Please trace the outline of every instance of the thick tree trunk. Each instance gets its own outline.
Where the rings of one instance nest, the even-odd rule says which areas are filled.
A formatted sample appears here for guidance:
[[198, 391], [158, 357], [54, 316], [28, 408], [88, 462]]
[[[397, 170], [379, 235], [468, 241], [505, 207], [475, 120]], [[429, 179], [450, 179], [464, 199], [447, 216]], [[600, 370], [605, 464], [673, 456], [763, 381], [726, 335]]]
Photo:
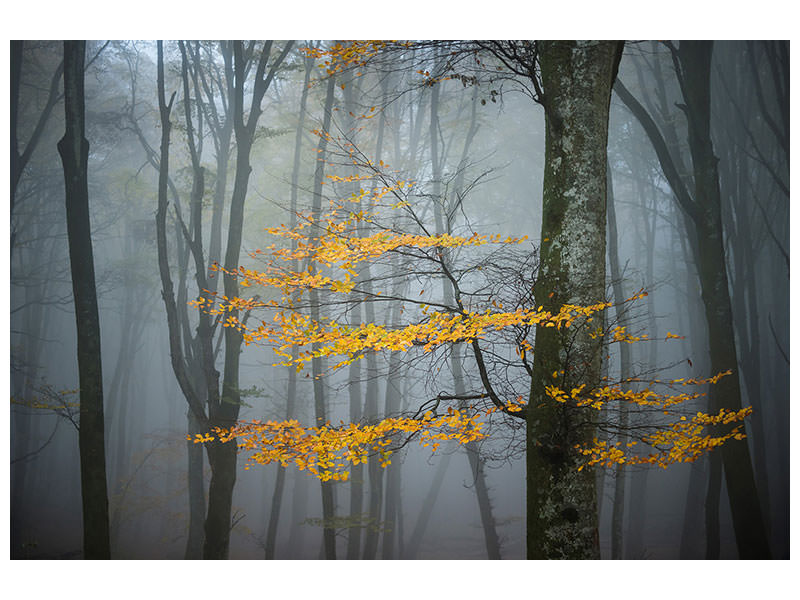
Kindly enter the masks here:
[[[607, 132], [610, 96], [622, 50], [621, 42], [542, 42], [540, 51], [546, 125], [541, 262], [535, 290], [536, 302], [551, 311], [566, 303], [586, 305], [604, 300], [605, 266]], [[599, 558], [594, 469], [578, 469], [581, 457], [573, 448], [592, 441], [594, 428], [581, 424], [591, 422], [590, 410], [556, 403], [545, 393], [545, 385], [554, 380], [568, 390], [583, 383], [592, 388], [600, 379], [601, 342], [590, 337], [588, 328], [578, 325], [567, 329], [537, 328], [532, 382], [527, 417], [527, 558]]]
[[[236, 478], [237, 446], [234, 441], [223, 443], [215, 441], [205, 445], [211, 470], [211, 478], [208, 495], [208, 510], [204, 526], [205, 536], [203, 551], [203, 559], [219, 560], [228, 558], [231, 528], [232, 496]], [[217, 419], [216, 423], [226, 423]], [[229, 423], [220, 426], [230, 427]]]
[[85, 139], [84, 76], [85, 41], [66, 41], [64, 45], [65, 134], [57, 146], [62, 159], [65, 179], [67, 228], [77, 331], [77, 351], [80, 392], [80, 430], [79, 435], [84, 542], [84, 559], [110, 559], [108, 504], [105, 458], [102, 373], [100, 340], [100, 327], [97, 302], [88, 200], [88, 160], [89, 142]]

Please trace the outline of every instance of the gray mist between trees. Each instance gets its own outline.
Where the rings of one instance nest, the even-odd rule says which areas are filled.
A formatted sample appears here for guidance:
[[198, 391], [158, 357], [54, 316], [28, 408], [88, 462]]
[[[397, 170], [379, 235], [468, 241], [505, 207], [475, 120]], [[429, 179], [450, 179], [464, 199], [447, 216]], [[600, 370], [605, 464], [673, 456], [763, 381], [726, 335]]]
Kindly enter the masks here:
[[[11, 557], [17, 559], [510, 559], [537, 558], [680, 559], [788, 558], [789, 549], [789, 42], [658, 42], [425, 41], [381, 46], [361, 63], [330, 74], [307, 49], [327, 50], [335, 41], [94, 42], [16, 41], [11, 43], [10, 295]], [[304, 239], [277, 240], [264, 230], [324, 213], [332, 201], [371, 191], [390, 181], [414, 182], [402, 192], [410, 211], [382, 219], [395, 230], [418, 234], [527, 236], [527, 241], [502, 254], [463, 248], [427, 253], [403, 250], [357, 266], [358, 287], [348, 294], [307, 293], [295, 299], [312, 318], [401, 327], [417, 302], [462, 311], [488, 301], [513, 307], [612, 300], [601, 322], [650, 339], [627, 346], [571, 337], [572, 360], [583, 365], [573, 381], [698, 378], [733, 370], [688, 408], [707, 413], [752, 406], [744, 441], [727, 444], [694, 462], [663, 468], [630, 466], [579, 470], [574, 444], [594, 438], [628, 443], [650, 416], [636, 410], [570, 413], [548, 403], [543, 385], [564, 360], [564, 336], [536, 331], [515, 332], [531, 342], [531, 354], [519, 356], [509, 335], [464, 341], [429, 352], [370, 352], [346, 367], [332, 371], [333, 358], [317, 356], [301, 370], [285, 366], [269, 345], [245, 344], [240, 332], [189, 303], [217, 295], [278, 299], [274, 290], [246, 287], [223, 270], [264, 267], [256, 251], [276, 242], [294, 250], [320, 237], [312, 226]], [[298, 419], [303, 425], [376, 422], [383, 417], [492, 407], [492, 397], [536, 399], [520, 416], [499, 411], [486, 418], [488, 438], [465, 445], [444, 444], [435, 452], [395, 436], [390, 466], [375, 457], [350, 468], [348, 482], [322, 482], [291, 465], [248, 465], [233, 444], [192, 444], [187, 437], [242, 420]], [[273, 319], [267, 308], [232, 314], [246, 324]], [[621, 302], [643, 288], [649, 295], [635, 303]], [[364, 220], [357, 235], [373, 232]]]

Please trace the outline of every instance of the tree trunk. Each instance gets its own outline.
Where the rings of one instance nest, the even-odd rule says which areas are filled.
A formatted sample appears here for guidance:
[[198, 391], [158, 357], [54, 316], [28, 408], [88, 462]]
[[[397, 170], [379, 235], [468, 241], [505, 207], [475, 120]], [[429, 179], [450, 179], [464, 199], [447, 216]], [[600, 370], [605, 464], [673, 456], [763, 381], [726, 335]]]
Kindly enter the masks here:
[[497, 534], [495, 521], [493, 516], [490, 497], [484, 469], [484, 462], [479, 453], [479, 445], [475, 442], [468, 442], [466, 446], [466, 452], [473, 478], [481, 523], [484, 536], [484, 540], [488, 559], [497, 560], [501, 559], [499, 538]]
[[[368, 459], [367, 468], [369, 489], [368, 522], [365, 534], [363, 558], [368, 560], [376, 558], [380, 533], [382, 506], [383, 502], [384, 468], [380, 466], [380, 457], [372, 455]], [[367, 383], [365, 392], [364, 419], [371, 424], [377, 423], [380, 418], [378, 403], [378, 377], [377, 356], [375, 351], [367, 350], [366, 355], [367, 373]], [[375, 154], [373, 161], [378, 164], [382, 159], [386, 116], [385, 112], [381, 111], [378, 128]], [[368, 264], [363, 268], [364, 286], [365, 293], [370, 297], [372, 293], [371, 271]], [[365, 318], [367, 323], [376, 323], [374, 306], [373, 302], [366, 302], [365, 307]], [[388, 93], [388, 79], [384, 79], [382, 86], [383, 105], [386, 106]]]
[[430, 487], [419, 512], [409, 540], [405, 545], [404, 552], [402, 556], [405, 559], [416, 559], [420, 547], [437, 499], [451, 460], [452, 452], [444, 452], [441, 456]]
[[[607, 175], [607, 212], [608, 234], [608, 259], [615, 306], [616, 310], [617, 326], [625, 326], [623, 281], [619, 261], [618, 242], [617, 238], [618, 232], [611, 170], [609, 165]], [[623, 528], [625, 509], [625, 493], [627, 472], [624, 465], [616, 465], [615, 472], [614, 502], [612, 512], [611, 543], [611, 559], [623, 559]], [[631, 357], [630, 346], [622, 342], [619, 346], [620, 366], [620, 379], [624, 390], [628, 387], [626, 382], [631, 376]], [[622, 402], [619, 409], [619, 426], [622, 433], [619, 440], [624, 446], [628, 439], [625, 432], [628, 426], [628, 409], [627, 404]]]
[[[301, 95], [298, 124], [295, 133], [295, 142], [293, 163], [290, 208], [290, 229], [294, 229], [297, 224], [297, 207], [299, 174], [303, 133], [310, 77], [314, 62], [312, 57], [305, 57], [305, 72], [303, 88]], [[265, 559], [274, 559], [277, 532], [286, 476], [286, 469], [278, 464], [278, 469], [265, 545]], [[292, 346], [292, 363], [287, 370], [288, 375], [287, 388], [287, 420], [295, 419], [296, 410], [297, 384], [297, 372], [294, 365], [298, 355], [298, 347]], [[293, 272], [297, 272], [297, 259], [291, 259], [289, 269]], [[297, 250], [297, 241], [292, 238], [292, 253]]]
[[279, 519], [286, 474], [286, 468], [278, 463], [274, 489], [269, 514], [269, 518], [265, 543], [265, 560], [271, 560], [275, 558], [277, 530], [280, 523]]
[[[236, 478], [237, 447], [234, 441], [225, 443], [216, 440], [205, 445], [211, 471], [211, 478], [208, 494], [208, 510], [204, 526], [205, 536], [203, 551], [203, 559], [219, 560], [228, 558], [231, 528], [232, 496]], [[231, 427], [218, 417], [215, 423], [223, 423], [222, 427]]]
[[[225, 74], [225, 81], [227, 85], [227, 96], [229, 103], [222, 105], [228, 109], [223, 116], [223, 120], [217, 130], [217, 149], [216, 162], [217, 166], [210, 235], [208, 261], [209, 268], [215, 263], [221, 261], [222, 235], [222, 220], [227, 188], [228, 170], [231, 147], [231, 138], [233, 130], [233, 123], [230, 113], [230, 102], [233, 97], [232, 84], [233, 80], [232, 51], [231, 42], [220, 42], [220, 53], [223, 57]], [[219, 278], [209, 273], [208, 289], [212, 292], [216, 292]]]
[[[29, 338], [25, 344], [21, 364], [11, 372], [11, 388], [14, 398], [25, 402], [35, 391], [35, 383], [43, 349], [43, 332], [48, 331], [52, 320], [52, 311], [45, 311], [41, 300], [46, 298], [53, 285], [57, 258], [60, 248], [59, 244], [51, 241], [45, 272], [39, 285], [30, 284], [25, 286], [24, 293], [26, 308], [22, 329]], [[29, 502], [30, 484], [29, 472], [31, 444], [34, 415], [29, 410], [11, 411], [11, 486], [10, 504], [12, 517], [10, 527], [11, 558], [25, 557], [28, 531], [31, 520], [37, 519], [30, 507], [34, 504]], [[20, 265], [26, 264], [29, 256], [35, 256], [40, 250], [35, 247], [27, 252], [17, 252]], [[34, 238], [45, 238], [51, 235], [51, 227], [44, 228], [39, 224], [36, 228]], [[12, 329], [16, 320], [12, 317]]]
[[[187, 469], [189, 493], [189, 516], [188, 533], [184, 556], [186, 560], [202, 559], [202, 550], [204, 542], [204, 519], [206, 512], [203, 447], [199, 444], [195, 444], [192, 440], [187, 440]], [[188, 433], [193, 439], [196, 434], [205, 433], [205, 428], [190, 409], [187, 413], [188, 425]]]
[[[679, 54], [683, 75], [683, 90], [689, 126], [689, 145], [692, 157], [696, 200], [699, 211], [695, 224], [697, 228], [698, 252], [697, 261], [709, 335], [711, 370], [714, 374], [731, 368], [733, 374], [720, 380], [710, 391], [710, 402], [714, 414], [722, 408], [733, 411], [742, 409], [736, 347], [725, 257], [717, 163], [710, 138], [710, 66], [713, 45], [709, 42], [693, 42], [685, 41], [680, 44]], [[721, 449], [724, 470], [740, 558], [749, 559], [771, 557], [754, 478], [747, 440], [729, 440]]]
[[[240, 40], [234, 43], [233, 125], [237, 146], [237, 161], [230, 210], [227, 245], [224, 260], [225, 274], [223, 278], [224, 293], [229, 298], [239, 297], [238, 278], [229, 274], [238, 270], [244, 222], [244, 207], [250, 174], [252, 170], [249, 160], [258, 120], [261, 114], [261, 102], [279, 66], [291, 48], [291, 42], [287, 42], [281, 54], [275, 60], [268, 74], [266, 70], [272, 44], [271, 40], [265, 42], [258, 56], [250, 108], [246, 119], [244, 109], [245, 83], [251, 55]], [[223, 559], [228, 557], [230, 540], [232, 499], [236, 476], [237, 448], [235, 442], [223, 444], [216, 441], [207, 446], [211, 476], [203, 555], [205, 559]], [[239, 377], [240, 354], [243, 339], [238, 327], [227, 327], [224, 332], [225, 350], [222, 387], [219, 402], [209, 398], [209, 422], [212, 427], [230, 428], [236, 423], [241, 405]], [[230, 312], [229, 318], [239, 319], [238, 309]]]
[[[320, 217], [328, 132], [330, 127], [335, 87], [335, 76], [331, 75], [328, 81], [324, 109], [322, 129], [317, 150], [317, 164], [314, 177], [314, 189], [312, 211], [312, 219], [316, 223]], [[323, 542], [325, 558], [331, 560], [336, 560], [336, 547], [335, 530], [333, 522], [335, 510], [333, 482], [329, 481], [320, 481], [321, 488], [323, 519]], [[324, 389], [322, 380], [323, 370], [322, 358], [315, 355], [312, 361], [312, 368], [315, 414], [315, 426], [320, 427], [326, 424], [328, 420]], [[309, 302], [312, 321], [320, 322], [320, 309], [319, 294], [315, 287], [309, 291]], [[319, 342], [312, 344], [312, 352], [316, 353], [322, 347]], [[313, 270], [313, 265], [308, 268]]]
[[[350, 560], [358, 559], [361, 553], [361, 549], [363, 510], [364, 472], [363, 463], [351, 464], [349, 477], [350, 493], [349, 503], [350, 519], [347, 543], [346, 558]], [[357, 360], [349, 364], [348, 382], [349, 404], [350, 423], [360, 423], [362, 418], [361, 369], [361, 362]], [[354, 300], [351, 312], [351, 327], [358, 327], [360, 323], [361, 306]]]
[[[386, 469], [386, 484], [384, 508], [383, 533], [383, 542], [381, 556], [383, 560], [393, 559], [398, 530], [397, 516], [401, 490], [399, 477], [401, 465], [399, 457], [390, 463]], [[401, 402], [401, 357], [399, 352], [392, 352], [390, 356], [385, 391], [385, 417], [393, 417], [400, 414]], [[396, 324], [399, 311], [395, 306], [392, 311], [392, 324]], [[395, 279], [394, 286], [397, 290], [399, 280]]]
[[79, 439], [83, 511], [84, 559], [109, 559], [110, 555], [108, 505], [105, 458], [102, 374], [100, 336], [88, 200], [88, 160], [89, 142], [85, 139], [84, 76], [85, 41], [66, 41], [64, 46], [65, 134], [57, 146], [64, 166], [68, 239], [77, 330], [77, 351], [80, 392], [80, 426]]
[[[588, 305], [604, 300], [605, 266], [607, 132], [610, 96], [622, 50], [621, 42], [542, 42], [540, 51], [546, 125], [542, 233], [540, 268], [534, 291], [537, 303], [552, 312], [565, 303]], [[594, 469], [579, 469], [581, 457], [573, 447], [590, 443], [594, 434], [593, 427], [579, 425], [591, 421], [590, 409], [555, 403], [543, 389], [557, 371], [557, 382], [568, 390], [584, 383], [590, 388], [599, 382], [601, 365], [601, 343], [589, 337], [589, 328], [578, 325], [565, 329], [537, 327], [534, 351], [534, 365], [527, 419], [527, 558], [599, 558]]]
[[690, 469], [689, 482], [680, 543], [679, 558], [683, 560], [697, 560], [703, 558], [703, 533], [704, 529], [703, 520], [703, 508], [702, 487], [704, 482], [708, 479], [704, 470], [705, 458], [692, 463]]
[[[696, 240], [690, 237], [698, 272], [706, 318], [710, 352], [711, 372], [716, 373], [730, 369], [733, 373], [712, 386], [709, 397], [712, 412], [716, 413], [723, 408], [734, 411], [741, 409], [741, 396], [729, 289], [724, 250], [717, 161], [710, 138], [710, 68], [713, 43], [684, 41], [673, 54], [685, 103], [681, 108], [686, 113], [695, 192], [693, 198], [680, 177], [659, 130], [647, 112], [621, 84], [617, 90], [619, 96], [640, 122], [654, 146], [664, 173], [679, 203], [696, 229]], [[770, 553], [754, 479], [747, 440], [729, 440], [721, 449], [723, 465], [740, 558], [768, 558]]]

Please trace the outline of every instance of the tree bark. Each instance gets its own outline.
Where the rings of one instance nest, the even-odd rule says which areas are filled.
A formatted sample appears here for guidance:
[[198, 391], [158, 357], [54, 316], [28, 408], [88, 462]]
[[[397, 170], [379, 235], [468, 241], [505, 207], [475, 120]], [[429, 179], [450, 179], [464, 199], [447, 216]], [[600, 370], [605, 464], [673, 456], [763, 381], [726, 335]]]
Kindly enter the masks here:
[[[237, 41], [234, 45], [233, 127], [237, 145], [237, 161], [230, 210], [227, 245], [224, 260], [226, 273], [223, 277], [224, 293], [229, 298], [239, 297], [238, 279], [230, 274], [238, 269], [244, 219], [244, 205], [251, 171], [250, 154], [261, 109], [261, 102], [278, 68], [291, 48], [291, 41], [286, 44], [267, 73], [267, 65], [272, 45], [271, 41], [265, 42], [258, 57], [250, 107], [246, 120], [244, 110], [245, 82], [252, 48], [245, 49], [243, 42]], [[230, 540], [232, 496], [236, 478], [237, 447], [235, 443], [222, 443], [215, 441], [207, 445], [207, 452], [212, 474], [210, 483], [203, 555], [204, 559], [224, 559], [228, 557]], [[242, 335], [237, 327], [227, 327], [224, 332], [225, 350], [222, 387], [219, 401], [209, 400], [209, 422], [212, 427], [231, 428], [238, 418], [241, 402], [240, 398], [239, 369]], [[238, 320], [239, 311], [231, 311], [228, 316]]]
[[[610, 96], [622, 51], [621, 42], [543, 42], [539, 45], [546, 128], [541, 260], [534, 291], [537, 303], [552, 311], [566, 303], [588, 305], [604, 300], [606, 227], [606, 152]], [[567, 329], [537, 327], [534, 351], [534, 364], [527, 418], [527, 558], [599, 558], [595, 477], [593, 468], [578, 469], [580, 456], [573, 447], [591, 442], [593, 434], [589, 409], [557, 404], [545, 393], [545, 384], [554, 382], [553, 373], [557, 372], [556, 382], [568, 390], [581, 384], [596, 385], [600, 377], [601, 342], [590, 337], [588, 328], [577, 325]]]
[[79, 439], [83, 511], [84, 559], [110, 559], [108, 504], [105, 458], [102, 372], [99, 323], [88, 200], [88, 160], [89, 144], [84, 135], [85, 127], [84, 80], [85, 41], [66, 41], [64, 47], [65, 135], [58, 144], [64, 170], [66, 197], [67, 228], [77, 331], [77, 351], [80, 392], [80, 424]]

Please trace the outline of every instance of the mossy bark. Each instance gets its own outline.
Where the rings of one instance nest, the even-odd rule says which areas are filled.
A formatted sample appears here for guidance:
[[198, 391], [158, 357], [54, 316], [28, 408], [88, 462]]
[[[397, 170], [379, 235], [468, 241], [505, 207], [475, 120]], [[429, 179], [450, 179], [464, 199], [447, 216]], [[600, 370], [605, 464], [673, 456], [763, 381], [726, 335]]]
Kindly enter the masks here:
[[[587, 305], [604, 300], [606, 225], [606, 150], [610, 96], [623, 46], [617, 42], [540, 42], [539, 47], [546, 126], [541, 256], [540, 269], [534, 290], [538, 305], [555, 312], [564, 303]], [[600, 379], [601, 349], [599, 340], [588, 336], [595, 323], [563, 328], [537, 328], [534, 353], [534, 366], [527, 422], [527, 558], [599, 558], [595, 481], [592, 469], [578, 469], [580, 456], [574, 446], [591, 441], [594, 434], [591, 409], [556, 403], [545, 393], [545, 386], [554, 383], [568, 390], [583, 383], [590, 387]]]

